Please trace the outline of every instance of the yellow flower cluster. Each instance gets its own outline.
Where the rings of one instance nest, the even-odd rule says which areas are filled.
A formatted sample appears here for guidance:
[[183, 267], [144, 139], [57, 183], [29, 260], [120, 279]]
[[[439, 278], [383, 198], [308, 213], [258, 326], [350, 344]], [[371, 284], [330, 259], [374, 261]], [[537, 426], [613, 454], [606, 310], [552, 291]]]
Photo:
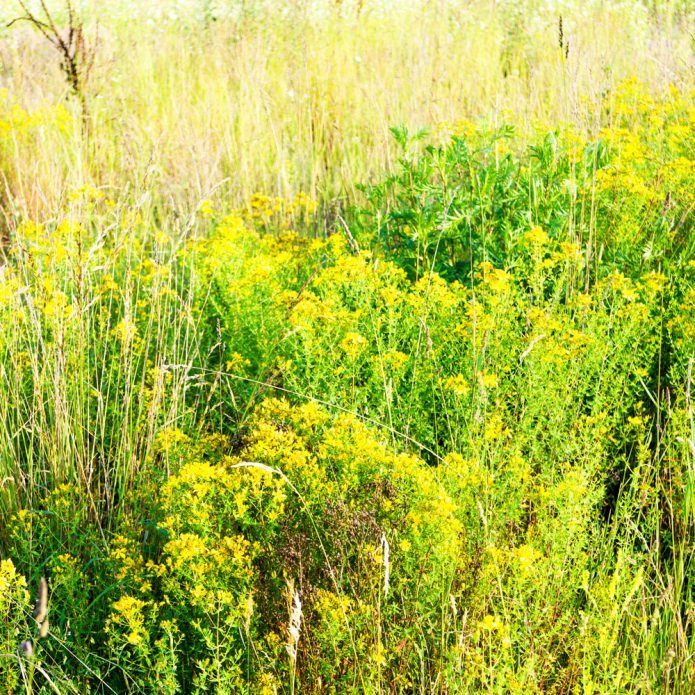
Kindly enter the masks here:
[[23, 617], [23, 612], [28, 604], [29, 598], [26, 581], [24, 577], [18, 573], [13, 563], [10, 559], [0, 560], [0, 615], [3, 625], [8, 625], [15, 620], [10, 621], [10, 615], [21, 620]]
[[117, 627], [125, 630], [127, 643], [133, 646], [137, 646], [149, 637], [145, 625], [144, 609], [147, 603], [135, 597], [126, 595], [114, 602], [111, 615], [107, 622], [106, 629], [107, 633], [112, 633]]

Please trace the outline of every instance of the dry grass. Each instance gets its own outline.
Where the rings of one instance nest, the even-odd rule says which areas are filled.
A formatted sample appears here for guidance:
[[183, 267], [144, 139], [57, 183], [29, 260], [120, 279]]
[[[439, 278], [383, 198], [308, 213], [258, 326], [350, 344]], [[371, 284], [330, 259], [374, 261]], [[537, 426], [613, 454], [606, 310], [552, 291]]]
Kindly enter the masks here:
[[[537, 1], [520, 11], [514, 3], [477, 2], [464, 5], [456, 2], [407, 3], [383, 12], [380, 4], [366, 1], [360, 13], [343, 3], [273, 3], [275, 7], [213, 22], [192, 16], [158, 22], [125, 10], [123, 3], [93, 12], [101, 24], [97, 63], [89, 85], [93, 140], [88, 150], [80, 140], [77, 114], [65, 133], [46, 127], [29, 151], [17, 147], [10, 190], [20, 206], [33, 213], [53, 211], [69, 187], [90, 180], [97, 185], [111, 185], [137, 196], [147, 193], [169, 209], [186, 209], [213, 195], [239, 205], [257, 191], [288, 196], [300, 189], [321, 200], [354, 194], [353, 183], [392, 167], [395, 153], [388, 127], [401, 122], [415, 128], [468, 118], [511, 119], [528, 129], [537, 122], [556, 124], [569, 121], [589, 130], [611, 117], [602, 100], [624, 77], [636, 77], [656, 92], [671, 83], [686, 91], [693, 87], [692, 18], [664, 3], [656, 19], [640, 4], [581, 4], [563, 15], [563, 47], [559, 46], [557, 10]], [[28, 111], [61, 101], [68, 93], [52, 50], [40, 36], [14, 28], [3, 35], [1, 84]]]

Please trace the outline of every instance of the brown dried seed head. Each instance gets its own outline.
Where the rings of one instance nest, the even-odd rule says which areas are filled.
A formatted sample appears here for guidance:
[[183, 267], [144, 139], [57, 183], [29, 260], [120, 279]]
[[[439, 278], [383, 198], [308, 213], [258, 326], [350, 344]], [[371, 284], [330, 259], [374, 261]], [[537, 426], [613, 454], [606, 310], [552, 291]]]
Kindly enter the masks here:
[[42, 623], [41, 621], [39, 632], [39, 638], [46, 638], [49, 632], [50, 626], [48, 617], [46, 616]]
[[47, 615], [48, 605], [48, 597], [47, 582], [43, 576], [40, 581], [38, 595], [36, 604], [32, 614], [38, 624], [41, 625], [44, 621]]

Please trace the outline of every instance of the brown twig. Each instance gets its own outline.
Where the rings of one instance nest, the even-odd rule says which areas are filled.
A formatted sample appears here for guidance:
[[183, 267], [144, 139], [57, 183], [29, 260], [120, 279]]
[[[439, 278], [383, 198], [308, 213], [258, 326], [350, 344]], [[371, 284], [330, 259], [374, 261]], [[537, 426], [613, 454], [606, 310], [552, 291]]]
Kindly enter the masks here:
[[6, 26], [11, 27], [16, 23], [24, 21], [28, 22], [42, 34], [61, 55], [60, 67], [70, 88], [70, 92], [78, 101], [80, 105], [83, 133], [87, 136], [89, 132], [89, 113], [86, 86], [95, 59], [97, 39], [90, 47], [85, 41], [83, 24], [75, 12], [72, 0], [65, 0], [68, 19], [67, 33], [60, 31], [44, 0], [39, 0], [44, 17], [40, 17], [28, 7], [24, 0], [17, 1], [25, 14], [10, 21]]

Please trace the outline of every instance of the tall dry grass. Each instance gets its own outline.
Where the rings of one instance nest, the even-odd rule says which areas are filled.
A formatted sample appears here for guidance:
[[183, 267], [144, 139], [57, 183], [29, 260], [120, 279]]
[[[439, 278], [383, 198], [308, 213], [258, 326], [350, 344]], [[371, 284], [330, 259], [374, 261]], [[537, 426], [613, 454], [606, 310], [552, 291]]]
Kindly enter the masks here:
[[[168, 209], [181, 210], [212, 196], [239, 206], [258, 190], [288, 197], [299, 189], [322, 201], [355, 194], [353, 185], [393, 166], [396, 153], [388, 128], [397, 123], [418, 127], [462, 119], [513, 119], [525, 130], [537, 123], [571, 122], [586, 130], [612, 119], [603, 97], [625, 77], [635, 77], [659, 93], [671, 83], [686, 91], [693, 87], [692, 16], [671, 1], [648, 8], [641, 3], [585, 3], [562, 9], [545, 2], [436, 2], [382, 3], [366, 1], [358, 4], [318, 2], [163, 4], [147, 9], [122, 3], [84, 5], [87, 36], [97, 43], [96, 64], [88, 86], [93, 137], [88, 147], [80, 138], [76, 104], [72, 120], [60, 128], [45, 124], [37, 141], [6, 154], [5, 172], [10, 197], [26, 212], [50, 214], [63, 199], [66, 188], [89, 181], [97, 185], [111, 185], [134, 196], [149, 194]], [[68, 93], [54, 50], [36, 33], [16, 25], [2, 34], [0, 84], [27, 112], [63, 101]], [[6, 18], [15, 16], [10, 5], [2, 11]], [[564, 36], [557, 35], [561, 16]]]

